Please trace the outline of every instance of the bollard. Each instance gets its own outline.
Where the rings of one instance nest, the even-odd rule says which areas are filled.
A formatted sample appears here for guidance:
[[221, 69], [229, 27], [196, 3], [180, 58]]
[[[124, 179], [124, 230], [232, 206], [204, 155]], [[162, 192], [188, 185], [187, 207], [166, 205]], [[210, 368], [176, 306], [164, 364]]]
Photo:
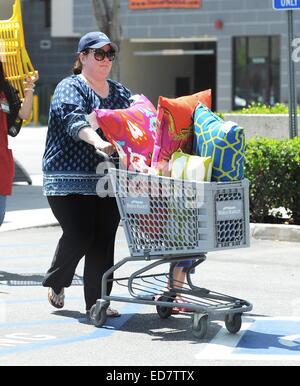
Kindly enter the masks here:
[[33, 98], [33, 123], [36, 128], [39, 124], [39, 102], [38, 95], [34, 95]]

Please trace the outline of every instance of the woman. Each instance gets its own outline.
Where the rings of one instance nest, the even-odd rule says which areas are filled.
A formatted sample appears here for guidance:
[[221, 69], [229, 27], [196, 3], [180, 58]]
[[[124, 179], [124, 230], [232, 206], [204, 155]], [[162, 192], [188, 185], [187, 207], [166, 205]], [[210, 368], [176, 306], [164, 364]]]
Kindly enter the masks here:
[[18, 91], [12, 87], [6, 79], [2, 63], [0, 59], [0, 227], [3, 223], [6, 209], [6, 197], [12, 194], [12, 186], [14, 174], [14, 162], [11, 149], [8, 148], [8, 126], [10, 122], [15, 122], [16, 118], [23, 120], [28, 120], [30, 116], [32, 108], [35, 83], [38, 79], [38, 72], [33, 76], [27, 76], [24, 85], [24, 100], [22, 104], [17, 95]]
[[[105, 138], [100, 129], [95, 131], [89, 125], [87, 116], [95, 109], [117, 109], [129, 107], [131, 92], [120, 83], [107, 78], [116, 54], [116, 47], [105, 34], [98, 32], [90, 32], [81, 38], [78, 45], [78, 58], [74, 66], [72, 75], [62, 80], [56, 88], [51, 105], [45, 153], [43, 158], [44, 190], [50, 206], [62, 229], [63, 233], [60, 239], [50, 268], [46, 274], [42, 284], [48, 288], [48, 298], [51, 305], [61, 309], [64, 305], [64, 288], [70, 286], [77, 266], [81, 258], [85, 255], [84, 275], [84, 294], [87, 314], [101, 296], [101, 276], [113, 265], [115, 236], [119, 222], [119, 213], [114, 197], [99, 197], [96, 193], [96, 186], [99, 176], [95, 172], [100, 160], [96, 153], [96, 148], [110, 155], [116, 152], [114, 148]], [[108, 307], [107, 316], [119, 316], [119, 312]], [[107, 291], [110, 293], [113, 284], [109, 284]]]

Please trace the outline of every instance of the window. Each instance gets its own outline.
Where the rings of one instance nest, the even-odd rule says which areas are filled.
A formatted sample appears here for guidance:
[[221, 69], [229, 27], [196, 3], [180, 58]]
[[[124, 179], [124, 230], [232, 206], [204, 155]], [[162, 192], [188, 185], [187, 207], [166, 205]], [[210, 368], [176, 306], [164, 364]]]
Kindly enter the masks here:
[[270, 105], [274, 104], [280, 100], [279, 89], [279, 43], [280, 41], [278, 36], [255, 36], [251, 37], [236, 37], [233, 41], [233, 75], [233, 109], [239, 109], [246, 106], [252, 102], [258, 102]]

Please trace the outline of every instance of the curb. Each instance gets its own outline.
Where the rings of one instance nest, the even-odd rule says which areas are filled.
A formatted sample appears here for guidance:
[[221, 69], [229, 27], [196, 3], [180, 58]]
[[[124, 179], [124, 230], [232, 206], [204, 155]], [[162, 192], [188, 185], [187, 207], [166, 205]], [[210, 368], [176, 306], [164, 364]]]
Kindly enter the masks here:
[[279, 241], [300, 242], [300, 225], [292, 225], [270, 224], [266, 224], [250, 223], [250, 236], [255, 239], [270, 240]]
[[6, 212], [4, 222], [0, 228], [0, 234], [3, 232], [34, 228], [36, 228], [59, 225], [56, 219], [52, 213], [50, 208], [44, 208], [42, 209], [26, 210], [14, 211], [10, 211]]

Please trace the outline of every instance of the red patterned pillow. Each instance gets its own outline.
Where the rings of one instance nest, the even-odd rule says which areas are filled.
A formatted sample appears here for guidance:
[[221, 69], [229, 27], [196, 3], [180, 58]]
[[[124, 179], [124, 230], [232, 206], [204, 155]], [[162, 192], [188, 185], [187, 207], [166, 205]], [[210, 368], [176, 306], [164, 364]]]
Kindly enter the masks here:
[[150, 165], [152, 156], [156, 127], [156, 121], [157, 113], [156, 109], [150, 101], [143, 95], [134, 96], [134, 101], [127, 109], [95, 109], [97, 124], [103, 132], [108, 141], [115, 146], [123, 163], [128, 169], [141, 172], [147, 170]]

